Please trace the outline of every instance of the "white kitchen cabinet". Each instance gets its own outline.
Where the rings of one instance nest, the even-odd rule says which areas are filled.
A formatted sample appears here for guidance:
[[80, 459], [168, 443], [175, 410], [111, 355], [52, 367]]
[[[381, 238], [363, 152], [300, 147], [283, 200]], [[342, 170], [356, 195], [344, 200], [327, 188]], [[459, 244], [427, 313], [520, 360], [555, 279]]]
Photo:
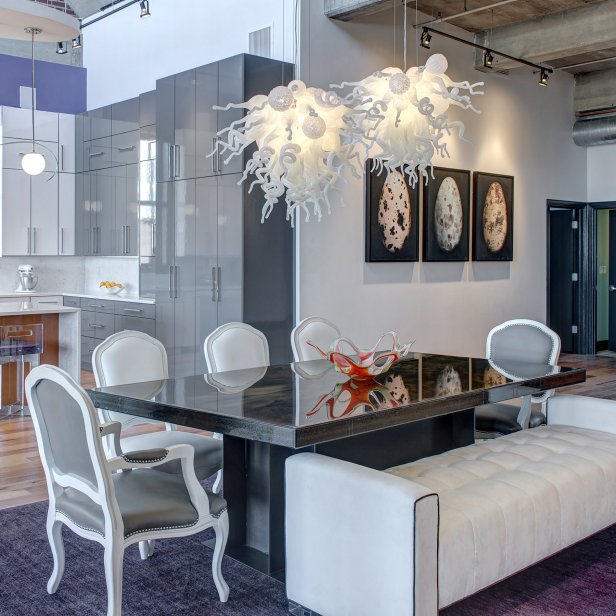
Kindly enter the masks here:
[[58, 174], [46, 171], [37, 176], [32, 176], [31, 181], [30, 224], [31, 241], [30, 246], [30, 255], [58, 255]]
[[76, 123], [74, 115], [64, 114], [58, 114], [58, 168], [60, 172], [69, 173], [76, 173], [76, 135], [75, 131]]
[[4, 169], [2, 175], [2, 255], [30, 255], [30, 176], [20, 169]]
[[[5, 138], [32, 140], [32, 117], [31, 110], [27, 109], [4, 106], [1, 113], [2, 120], [3, 134]], [[35, 140], [58, 143], [58, 113], [35, 110]]]
[[59, 188], [58, 192], [59, 196], [58, 219], [58, 255], [75, 255], [76, 211], [76, 190], [75, 175], [68, 173], [60, 173], [58, 176]]

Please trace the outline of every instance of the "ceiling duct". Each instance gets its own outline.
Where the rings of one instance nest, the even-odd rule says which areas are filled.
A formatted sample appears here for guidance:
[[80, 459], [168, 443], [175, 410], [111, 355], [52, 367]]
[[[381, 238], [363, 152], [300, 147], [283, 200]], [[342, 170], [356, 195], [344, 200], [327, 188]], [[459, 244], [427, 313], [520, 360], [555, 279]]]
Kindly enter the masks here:
[[612, 143], [616, 143], [616, 115], [612, 115], [607, 117], [596, 118], [588, 120], [578, 120], [573, 127], [573, 139], [576, 145], [587, 147]]

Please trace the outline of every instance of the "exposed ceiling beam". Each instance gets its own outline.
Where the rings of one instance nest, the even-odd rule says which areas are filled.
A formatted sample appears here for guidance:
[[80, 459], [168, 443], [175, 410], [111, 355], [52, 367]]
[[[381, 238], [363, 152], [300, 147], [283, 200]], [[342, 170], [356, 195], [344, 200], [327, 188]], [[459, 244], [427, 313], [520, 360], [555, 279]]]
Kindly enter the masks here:
[[[502, 51], [512, 56], [521, 57], [537, 63], [549, 63], [585, 53], [595, 52], [616, 47], [616, 0], [604, 0], [606, 1], [593, 3], [581, 8], [553, 14], [533, 20], [495, 29], [492, 33], [485, 32], [478, 35], [476, 41], [497, 51]], [[496, 56], [494, 66], [495, 70], [505, 70], [515, 67], [517, 63]], [[476, 59], [476, 69], [481, 67], [481, 58]]]
[[[396, 1], [401, 3], [401, 0], [325, 0], [325, 15], [330, 18], [345, 21], [350, 21], [356, 18], [374, 14], [392, 8]], [[415, 0], [407, 0], [407, 4], [415, 4]]]
[[574, 108], [576, 113], [608, 109], [616, 109], [616, 68], [611, 69], [582, 74], [576, 76], [576, 83], [574, 91]]

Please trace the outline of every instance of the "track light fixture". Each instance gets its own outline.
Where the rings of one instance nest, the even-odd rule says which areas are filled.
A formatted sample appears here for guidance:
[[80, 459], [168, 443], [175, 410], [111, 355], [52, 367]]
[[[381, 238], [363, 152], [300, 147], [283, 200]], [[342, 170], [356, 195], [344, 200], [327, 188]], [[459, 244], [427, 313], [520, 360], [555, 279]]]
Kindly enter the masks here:
[[469, 40], [455, 36], [451, 34], [425, 26], [423, 26], [421, 37], [421, 46], [427, 49], [430, 48], [431, 33], [451, 39], [463, 44], [483, 51], [483, 66], [486, 68], [493, 68], [494, 56], [499, 56], [510, 60], [533, 68], [540, 73], [539, 85], [547, 86], [552, 69], [519, 57], [512, 56], [506, 53], [495, 50]]
[[63, 55], [68, 53], [68, 51], [66, 48], [64, 43], [62, 42], [58, 42], [57, 46], [56, 53], [60, 55]]
[[141, 12], [140, 13], [140, 17], [143, 18], [151, 16], [151, 14], [149, 8], [149, 0], [141, 0], [140, 3]]
[[81, 39], [81, 35], [78, 35], [76, 38], [72, 39], [72, 47], [73, 49], [77, 49], [82, 47]]

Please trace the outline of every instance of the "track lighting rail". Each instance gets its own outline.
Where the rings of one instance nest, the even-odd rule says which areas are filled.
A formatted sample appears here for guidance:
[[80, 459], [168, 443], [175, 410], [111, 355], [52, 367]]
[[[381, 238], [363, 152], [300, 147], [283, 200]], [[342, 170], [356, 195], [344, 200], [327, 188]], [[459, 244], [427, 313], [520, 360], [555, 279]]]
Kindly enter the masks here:
[[447, 38], [483, 51], [484, 53], [484, 66], [490, 67], [485, 61], [485, 57], [499, 56], [530, 67], [536, 69], [540, 74], [540, 85], [547, 85], [550, 73], [553, 73], [553, 69], [530, 61], [523, 58], [516, 57], [508, 54], [488, 47], [472, 41], [467, 40], [449, 33], [438, 30], [427, 26], [422, 26], [421, 45], [425, 48], [430, 48], [430, 41], [433, 34]]

